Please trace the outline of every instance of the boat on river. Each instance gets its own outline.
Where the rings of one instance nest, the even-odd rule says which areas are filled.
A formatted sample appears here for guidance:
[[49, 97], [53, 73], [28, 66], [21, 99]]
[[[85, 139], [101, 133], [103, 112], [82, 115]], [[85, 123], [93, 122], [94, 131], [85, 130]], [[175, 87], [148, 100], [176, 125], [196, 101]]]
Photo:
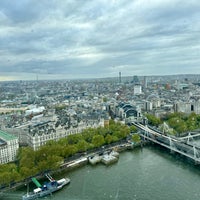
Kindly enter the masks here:
[[55, 192], [63, 188], [63, 186], [64, 186], [70, 183], [70, 179], [68, 178], [63, 178], [59, 180], [54, 180], [48, 173], [46, 176], [49, 180], [49, 182], [47, 182], [42, 185], [39, 182], [36, 178], [32, 178], [32, 180], [35, 184], [38, 187], [31, 192], [26, 192], [28, 193], [22, 196], [22, 200], [35, 200], [35, 199], [44, 197], [48, 195], [50, 195]]

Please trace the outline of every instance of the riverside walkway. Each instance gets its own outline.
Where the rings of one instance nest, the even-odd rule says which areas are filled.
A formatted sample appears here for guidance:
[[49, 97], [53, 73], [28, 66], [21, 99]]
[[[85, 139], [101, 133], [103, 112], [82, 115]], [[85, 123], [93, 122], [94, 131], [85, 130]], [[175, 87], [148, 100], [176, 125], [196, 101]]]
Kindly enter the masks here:
[[152, 129], [152, 128], [139, 123], [135, 123], [133, 122], [132, 124], [142, 131], [140, 131], [140, 136], [145, 140], [147, 140], [160, 145], [168, 149], [172, 152], [176, 152], [194, 161], [196, 165], [197, 164], [200, 164], [200, 145], [195, 144], [189, 141], [192, 139], [196, 137], [199, 137], [200, 135], [199, 133], [193, 135], [189, 134], [188, 136], [182, 137], [177, 137], [166, 135], [156, 130]]

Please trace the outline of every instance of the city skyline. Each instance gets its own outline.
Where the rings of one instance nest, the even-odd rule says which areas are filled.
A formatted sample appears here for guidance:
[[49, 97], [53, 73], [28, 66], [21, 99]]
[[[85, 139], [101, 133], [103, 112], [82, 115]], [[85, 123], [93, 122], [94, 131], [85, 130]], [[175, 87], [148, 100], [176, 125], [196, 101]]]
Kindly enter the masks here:
[[89, 1], [90, 0], [50, 1], [45, 0], [41, 2], [29, 0], [14, 1], [10, 0], [1, 0], [0, 5], [0, 81], [5, 80], [35, 80], [37, 74], [40, 79], [64, 79], [117, 77], [120, 71], [123, 76], [138, 75], [138, 76], [184, 74], [199, 74], [200, 53], [200, 27], [199, 16], [200, 2], [197, 0], [187, 1], [173, 0], [138, 0], [132, 1], [126, 0], [122, 1], [118, 0], [107, 1], [103, 0]]

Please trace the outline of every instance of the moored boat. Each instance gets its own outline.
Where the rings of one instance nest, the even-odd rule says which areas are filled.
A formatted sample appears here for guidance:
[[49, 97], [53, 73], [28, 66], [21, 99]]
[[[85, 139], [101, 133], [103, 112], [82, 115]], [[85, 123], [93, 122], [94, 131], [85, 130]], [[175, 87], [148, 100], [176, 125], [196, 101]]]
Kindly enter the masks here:
[[46, 183], [42, 185], [41, 185], [36, 178], [32, 178], [32, 181], [36, 184], [37, 188], [32, 191], [34, 192], [26, 192], [28, 193], [22, 196], [22, 200], [32, 200], [46, 196], [52, 194], [52, 193], [57, 191], [63, 188], [63, 186], [64, 186], [70, 183], [70, 179], [68, 178], [63, 178], [59, 180], [54, 180], [50, 175], [46, 175], [49, 180], [50, 181]]

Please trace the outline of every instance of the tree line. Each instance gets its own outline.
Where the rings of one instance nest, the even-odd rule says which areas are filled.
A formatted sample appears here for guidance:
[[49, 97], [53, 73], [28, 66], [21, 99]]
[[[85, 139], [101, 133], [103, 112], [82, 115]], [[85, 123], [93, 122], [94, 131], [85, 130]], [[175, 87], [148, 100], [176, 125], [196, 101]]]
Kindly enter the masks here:
[[62, 138], [58, 141], [54, 141], [52, 140], [46, 143], [46, 145], [42, 146], [37, 150], [35, 151], [30, 147], [20, 147], [18, 152], [17, 159], [15, 163], [11, 163], [0, 165], [0, 186], [3, 187], [16, 182], [22, 181], [33, 176], [38, 175], [50, 170], [55, 170], [59, 168], [60, 164], [64, 162], [64, 160], [77, 153], [84, 152], [88, 150], [100, 147], [103, 145], [110, 144], [118, 141], [127, 137], [130, 133], [131, 128], [118, 122], [114, 122], [113, 120], [110, 120], [109, 125], [105, 127], [93, 128], [86, 129], [81, 133], [70, 135], [66, 138]]
[[176, 113], [169, 113], [165, 115], [164, 114], [161, 118], [155, 117], [156, 116], [150, 114], [146, 114], [146, 116], [148, 120], [149, 125], [156, 126], [160, 128], [162, 130], [164, 129], [163, 125], [164, 121], [171, 129], [171, 131], [168, 131], [169, 134], [178, 135], [178, 136], [186, 132], [196, 130], [200, 128], [200, 115], [193, 112], [190, 114], [183, 113], [179, 112], [174, 112]]

